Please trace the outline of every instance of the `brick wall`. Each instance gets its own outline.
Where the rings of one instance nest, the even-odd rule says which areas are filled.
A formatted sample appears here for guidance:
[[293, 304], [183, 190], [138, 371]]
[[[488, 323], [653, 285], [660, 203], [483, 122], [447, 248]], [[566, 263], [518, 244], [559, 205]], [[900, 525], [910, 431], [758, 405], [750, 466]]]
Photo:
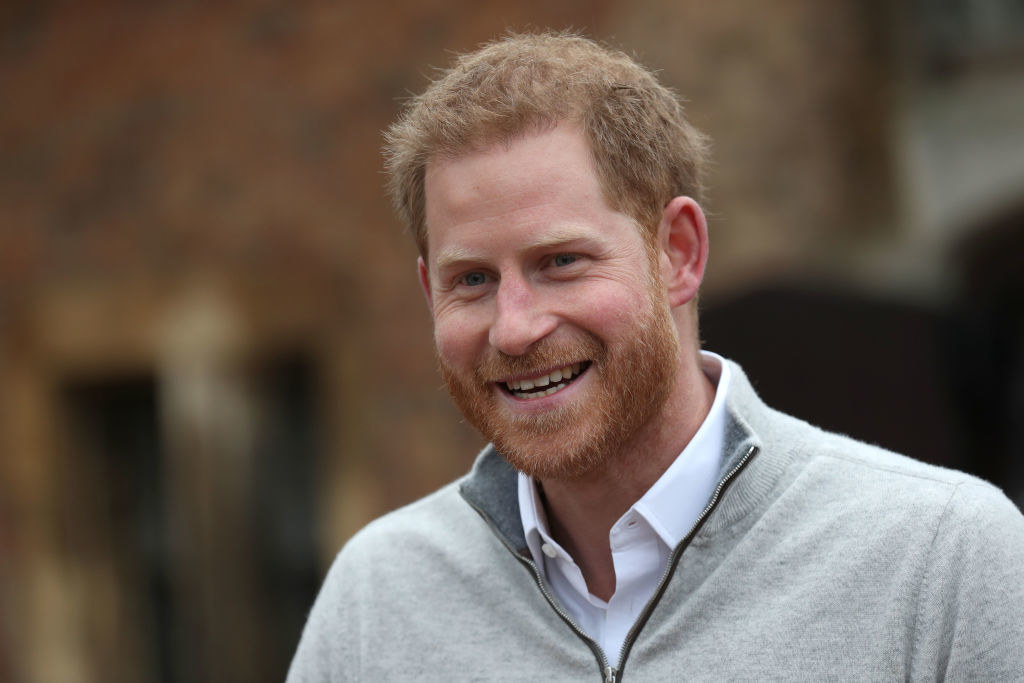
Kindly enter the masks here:
[[[322, 567], [345, 538], [371, 517], [434, 488], [465, 469], [479, 443], [448, 403], [432, 365], [429, 320], [414, 274], [415, 249], [394, 220], [382, 191], [380, 136], [408, 92], [422, 89], [431, 68], [509, 28], [574, 26], [636, 53], [690, 100], [691, 117], [714, 138], [711, 293], [798, 268], [843, 243], [891, 229], [883, 131], [887, 88], [872, 4], [788, 0], [768, 6], [742, 2], [682, 3], [664, 0], [491, 3], [405, 0], [391, 3], [13, 2], [0, 9], [0, 497], [0, 543], [7, 562], [0, 566], [0, 678], [7, 680], [108, 680], [97, 654], [110, 645], [90, 640], [83, 613], [110, 576], [90, 579], [67, 551], [60, 522], [69, 515], [58, 474], [77, 451], [60, 446], [66, 417], [56, 397], [68, 381], [168, 372], [169, 347], [210, 309], [234, 320], [225, 366], [251, 367], [278, 353], [302, 352], [319, 377], [318, 501]], [[229, 646], [222, 661], [195, 660], [167, 670], [225, 679], [252, 680], [260, 666], [232, 666]], [[143, 643], [132, 654], [140, 672], [155, 665]]]

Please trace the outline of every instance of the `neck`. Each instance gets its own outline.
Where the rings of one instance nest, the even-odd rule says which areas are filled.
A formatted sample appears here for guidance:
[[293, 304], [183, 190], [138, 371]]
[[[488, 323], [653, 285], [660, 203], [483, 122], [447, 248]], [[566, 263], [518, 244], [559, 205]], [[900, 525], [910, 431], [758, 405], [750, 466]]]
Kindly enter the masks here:
[[609, 542], [610, 527], [660, 478], [693, 437], [710, 410], [716, 391], [701, 370], [699, 357], [695, 351], [681, 362], [675, 385], [664, 406], [604, 467], [573, 480], [550, 480], [541, 482], [546, 510], [553, 537], [570, 553], [580, 567], [591, 593], [607, 601], [615, 591], [615, 578]]

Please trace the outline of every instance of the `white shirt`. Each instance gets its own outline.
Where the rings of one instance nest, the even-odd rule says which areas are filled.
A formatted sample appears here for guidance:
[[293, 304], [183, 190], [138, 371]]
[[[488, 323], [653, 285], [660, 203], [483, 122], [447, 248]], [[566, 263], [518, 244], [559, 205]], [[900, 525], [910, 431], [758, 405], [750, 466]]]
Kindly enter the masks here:
[[730, 381], [730, 369], [719, 355], [702, 351], [702, 370], [717, 388], [710, 411], [694, 436], [681, 453], [651, 488], [620, 517], [610, 530], [609, 537], [616, 582], [615, 592], [607, 602], [589, 593], [581, 571], [570, 555], [551, 537], [545, 513], [532, 478], [520, 472], [518, 483], [519, 506], [527, 543], [533, 558], [559, 600], [586, 633], [601, 645], [611, 665], [616, 665], [627, 633], [656, 589], [672, 550], [688, 533], [709, 500], [718, 481], [725, 434], [725, 401]]

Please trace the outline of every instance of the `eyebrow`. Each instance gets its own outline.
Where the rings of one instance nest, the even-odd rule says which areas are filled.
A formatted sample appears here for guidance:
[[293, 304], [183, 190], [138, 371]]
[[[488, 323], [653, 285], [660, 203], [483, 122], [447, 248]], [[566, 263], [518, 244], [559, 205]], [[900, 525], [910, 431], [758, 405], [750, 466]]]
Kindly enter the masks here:
[[[565, 227], [556, 229], [523, 244], [519, 251], [531, 251], [549, 249], [593, 239], [585, 231], [571, 227]], [[438, 271], [453, 267], [458, 264], [477, 262], [484, 259], [477, 251], [457, 246], [453, 246], [438, 252], [435, 264]]]
[[460, 247], [451, 247], [445, 249], [437, 254], [435, 265], [438, 271], [447, 269], [457, 264], [476, 261], [480, 260], [479, 254], [470, 250]]
[[571, 227], [563, 227], [541, 236], [536, 239], [529, 242], [524, 246], [524, 250], [531, 250], [551, 248], [557, 247], [579, 241], [591, 239], [591, 236], [584, 231]]

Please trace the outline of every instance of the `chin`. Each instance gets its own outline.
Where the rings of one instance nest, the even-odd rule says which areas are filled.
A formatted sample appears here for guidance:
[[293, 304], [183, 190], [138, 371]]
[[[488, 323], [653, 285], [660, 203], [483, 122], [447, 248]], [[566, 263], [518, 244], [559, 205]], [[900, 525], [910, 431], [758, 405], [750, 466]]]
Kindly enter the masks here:
[[574, 439], [560, 439], [560, 443], [553, 448], [550, 437], [541, 442], [531, 439], [518, 438], [504, 439], [499, 436], [492, 440], [496, 448], [515, 469], [539, 481], [568, 481], [580, 479], [603, 468], [614, 456], [598, 440], [580, 435]]

